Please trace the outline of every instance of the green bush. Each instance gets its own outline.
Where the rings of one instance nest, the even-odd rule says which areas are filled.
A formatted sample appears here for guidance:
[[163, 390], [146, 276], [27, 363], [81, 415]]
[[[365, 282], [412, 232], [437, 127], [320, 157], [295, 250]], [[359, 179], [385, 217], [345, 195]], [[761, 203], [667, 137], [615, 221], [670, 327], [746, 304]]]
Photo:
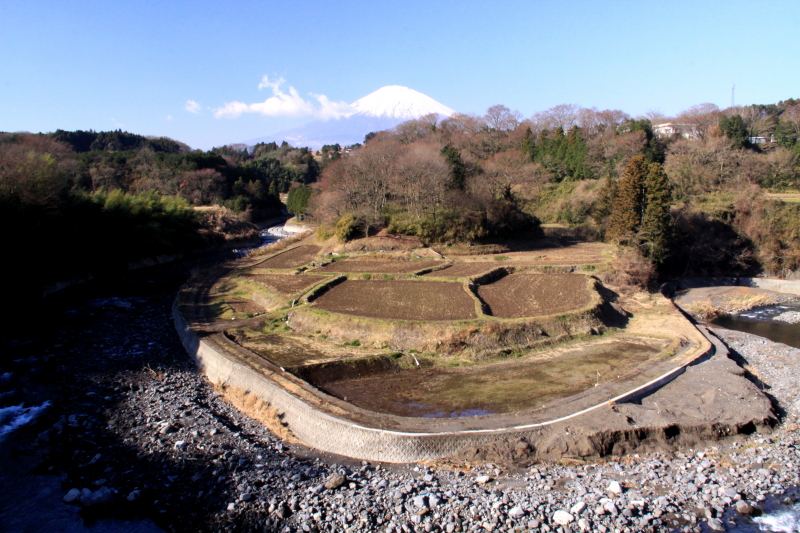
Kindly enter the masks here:
[[362, 220], [351, 213], [347, 213], [340, 218], [336, 223], [334, 227], [334, 233], [342, 244], [353, 239], [361, 228]]

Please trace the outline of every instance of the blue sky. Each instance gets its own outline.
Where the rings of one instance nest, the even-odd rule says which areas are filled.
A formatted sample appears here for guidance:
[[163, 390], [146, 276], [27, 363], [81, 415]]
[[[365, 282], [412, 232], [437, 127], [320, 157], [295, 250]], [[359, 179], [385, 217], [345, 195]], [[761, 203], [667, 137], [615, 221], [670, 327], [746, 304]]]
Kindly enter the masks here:
[[[736, 104], [769, 103], [800, 95], [800, 1], [565, 2], [530, 0], [522, 2], [446, 1], [250, 1], [227, 2], [149, 1], [0, 1], [0, 131], [52, 131], [56, 129], [122, 129], [146, 135], [165, 135], [202, 149], [258, 137], [307, 123], [338, 102], [351, 102], [385, 85], [409, 86], [460, 112], [481, 114], [499, 102], [528, 116], [559, 104], [618, 109], [637, 115], [654, 108], [670, 115], [705, 101], [728, 107], [731, 83], [736, 83]], [[277, 94], [284, 95], [288, 107], [260, 113], [215, 112], [230, 102], [259, 103]], [[325, 107], [315, 95], [324, 95], [331, 103]]]

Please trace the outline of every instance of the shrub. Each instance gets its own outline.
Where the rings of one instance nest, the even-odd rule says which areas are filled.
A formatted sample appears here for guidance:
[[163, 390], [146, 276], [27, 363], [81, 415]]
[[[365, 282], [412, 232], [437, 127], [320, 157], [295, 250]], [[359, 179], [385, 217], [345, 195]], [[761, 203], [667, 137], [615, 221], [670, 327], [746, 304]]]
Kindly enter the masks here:
[[362, 220], [351, 213], [348, 213], [339, 218], [334, 227], [334, 232], [341, 243], [345, 243], [353, 239], [361, 228], [362, 224]]

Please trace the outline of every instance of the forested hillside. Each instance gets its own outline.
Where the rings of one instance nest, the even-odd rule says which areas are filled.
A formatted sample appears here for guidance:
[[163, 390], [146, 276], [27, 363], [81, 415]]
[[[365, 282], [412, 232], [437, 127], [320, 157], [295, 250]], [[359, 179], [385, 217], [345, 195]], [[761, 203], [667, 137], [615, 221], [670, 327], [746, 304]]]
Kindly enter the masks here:
[[[10, 290], [36, 298], [43, 285], [90, 273], [96, 274], [123, 269], [130, 263], [146, 257], [189, 252], [224, 244], [226, 240], [258, 237], [251, 223], [281, 215], [282, 206], [277, 194], [288, 191], [292, 183], [314, 182], [321, 167], [306, 150], [273, 143], [247, 147], [225, 147], [203, 152], [167, 138], [149, 138], [121, 131], [104, 132], [59, 130], [52, 134], [0, 133], [0, 216], [4, 229], [4, 252], [11, 259], [3, 262], [4, 279], [16, 280]], [[216, 204], [228, 209], [198, 210], [194, 208]]]
[[[671, 119], [654, 113], [636, 119], [619, 110], [601, 110], [562, 105], [526, 118], [500, 104], [481, 116], [458, 114], [441, 121], [435, 114], [404, 122], [393, 130], [373, 133], [346, 152], [331, 144], [320, 155], [284, 144], [233, 145], [200, 152], [172, 139], [147, 137], [126, 132], [62, 131], [49, 134], [0, 133], [0, 214], [5, 230], [5, 250], [14, 260], [4, 262], [5, 279], [17, 280], [11, 290], [30, 296], [40, 295], [42, 285], [90, 272], [114, 271], [142, 257], [187, 252], [254, 235], [252, 223], [280, 214], [279, 193], [289, 193], [290, 212], [310, 216], [321, 224], [320, 234], [347, 240], [385, 228], [390, 233], [417, 236], [429, 243], [484, 242], [540, 236], [540, 223], [568, 226], [576, 237], [621, 243], [637, 262], [657, 267], [662, 276], [766, 274], [789, 275], [800, 268], [800, 101], [790, 99], [776, 104], [744, 106], [721, 110], [711, 104], [700, 104]], [[225, 210], [196, 209], [212, 205], [224, 206]]]
[[[314, 216], [323, 224], [322, 233], [335, 233], [345, 240], [384, 227], [391, 233], [416, 235], [429, 242], [467, 241], [508, 238], [537, 227], [538, 222], [569, 225], [578, 236], [621, 243], [669, 276], [751, 273], [759, 272], [787, 275], [800, 267], [800, 204], [768, 193], [800, 190], [800, 101], [789, 100], [773, 105], [752, 105], [721, 110], [711, 104], [700, 104], [671, 119], [652, 112], [649, 118], [634, 118], [619, 110], [601, 110], [562, 105], [525, 119], [502, 105], [491, 107], [485, 116], [457, 115], [440, 121], [433, 115], [401, 124], [395, 130], [372, 136], [361, 150], [330, 164], [321, 177], [312, 200]], [[657, 135], [663, 124], [672, 124], [677, 133]]]

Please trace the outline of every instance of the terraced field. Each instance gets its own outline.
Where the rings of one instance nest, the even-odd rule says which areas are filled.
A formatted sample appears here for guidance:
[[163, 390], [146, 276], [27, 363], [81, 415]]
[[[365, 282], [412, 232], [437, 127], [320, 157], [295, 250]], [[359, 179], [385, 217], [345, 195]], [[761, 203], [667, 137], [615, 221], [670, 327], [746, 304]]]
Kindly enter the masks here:
[[281, 269], [290, 269], [302, 266], [313, 260], [319, 253], [321, 249], [319, 246], [311, 245], [303, 245], [280, 253], [256, 265], [258, 268]]
[[257, 283], [272, 291], [289, 296], [298, 293], [327, 278], [329, 276], [317, 275], [306, 275], [262, 274], [255, 272], [247, 272], [240, 274], [240, 277]]
[[371, 318], [398, 320], [416, 320], [421, 321], [476, 319], [475, 302], [465, 291], [461, 283], [453, 282], [423, 282], [419, 281], [351, 280], [336, 286], [315, 301], [314, 306], [322, 310]]
[[439, 266], [445, 263], [441, 261], [411, 260], [381, 261], [380, 260], [341, 260], [319, 268], [315, 269], [314, 272], [327, 273], [350, 273], [401, 274], [417, 272], [422, 270]]
[[513, 274], [478, 288], [478, 295], [488, 304], [492, 315], [501, 318], [520, 318], [559, 314], [586, 306], [591, 302], [592, 295], [588, 287], [588, 277], [578, 274]]
[[457, 263], [444, 269], [425, 274], [425, 276], [432, 277], [469, 277], [479, 275], [503, 266], [497, 262], [465, 262], [463, 263]]

